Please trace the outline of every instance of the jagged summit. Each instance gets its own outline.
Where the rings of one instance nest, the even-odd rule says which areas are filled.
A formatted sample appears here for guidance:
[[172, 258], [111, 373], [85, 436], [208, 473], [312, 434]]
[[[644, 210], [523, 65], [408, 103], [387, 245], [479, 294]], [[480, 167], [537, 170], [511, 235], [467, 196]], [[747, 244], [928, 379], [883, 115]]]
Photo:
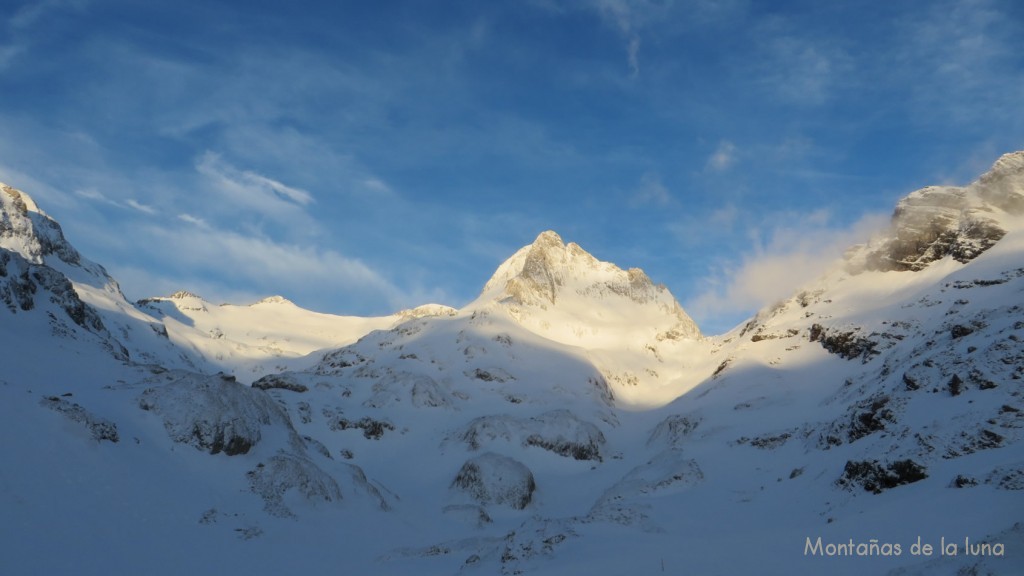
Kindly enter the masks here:
[[[641, 303], [652, 302], [668, 292], [664, 286], [654, 284], [639, 267], [623, 270], [614, 264], [600, 261], [574, 242], [566, 244], [556, 232], [548, 230], [539, 234], [533, 243], [519, 250], [501, 265], [484, 287], [483, 294], [494, 294], [503, 299], [520, 304], [557, 305], [560, 297], [573, 291], [582, 296], [592, 296], [607, 292]], [[590, 284], [582, 289], [577, 284]]]
[[110, 336], [101, 317], [91, 305], [93, 296], [110, 301], [124, 301], [117, 283], [109, 276], [103, 267], [84, 258], [65, 238], [59, 224], [40, 209], [28, 194], [0, 182], [0, 304], [13, 314], [37, 310], [36, 317], [45, 318], [55, 332], [72, 335], [77, 329], [64, 321], [68, 318], [79, 328], [98, 336], [106, 348], [116, 357], [127, 358], [127, 351]]
[[1009, 228], [1020, 225], [1018, 220], [1024, 213], [1024, 151], [1004, 155], [978, 180], [965, 187], [945, 186], [931, 186], [915, 191], [900, 200], [893, 214], [890, 230], [880, 239], [851, 253], [850, 270], [918, 271], [935, 261], [948, 256], [962, 263], [968, 262], [990, 248], [1006, 234]]
[[[534, 242], [517, 251], [514, 255], [501, 265], [483, 289], [484, 293], [503, 290], [508, 298], [521, 304], [545, 302], [555, 304], [561, 287], [564, 283], [567, 276], [578, 275], [582, 272], [598, 270], [601, 263], [573, 242], [566, 246], [558, 233], [549, 230], [538, 235]], [[611, 270], [615, 266], [607, 265], [606, 269]]]
[[164, 302], [169, 303], [180, 310], [186, 310], [207, 311], [209, 303], [200, 295], [184, 290], [178, 290], [168, 296], [163, 296], [146, 298], [136, 301], [136, 306], [145, 307]]
[[[499, 266], [476, 301], [467, 307], [501, 306], [518, 321], [547, 337], [573, 344], [607, 342], [613, 332], [633, 333], [642, 339], [660, 334], [671, 334], [672, 338], [698, 338], [701, 332], [664, 285], [657, 285], [639, 268], [624, 270], [613, 264], [599, 260], [574, 242], [566, 244], [555, 231], [545, 231]], [[636, 331], [650, 333], [641, 337]]]
[[32, 264], [43, 264], [46, 257], [53, 255], [69, 265], [79, 265], [81, 261], [80, 255], [65, 239], [60, 226], [57, 222], [40, 210], [28, 194], [0, 182], [0, 247], [18, 253]]
[[24, 192], [0, 182], [0, 250], [5, 250], [23, 259], [27, 265], [42, 266], [80, 286], [87, 286], [123, 299], [118, 283], [109, 275], [104, 267], [82, 256], [66, 238], [59, 223], [40, 209], [33, 199]]
[[280, 295], [274, 295], [262, 299], [252, 305], [252, 306], [265, 305], [290, 305], [295, 306], [294, 302]]

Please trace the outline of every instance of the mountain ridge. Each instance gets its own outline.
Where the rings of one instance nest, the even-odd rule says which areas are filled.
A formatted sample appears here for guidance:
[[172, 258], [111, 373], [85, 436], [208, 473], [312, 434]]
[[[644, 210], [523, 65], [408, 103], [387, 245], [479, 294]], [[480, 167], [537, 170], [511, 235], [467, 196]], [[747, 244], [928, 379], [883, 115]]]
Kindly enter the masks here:
[[[10, 355], [0, 376], [0, 433], [15, 440], [0, 448], [5, 559], [17, 572], [202, 572], [215, 565], [248, 572], [349, 568], [378, 573], [596, 573], [674, 570], [704, 573], [964, 574], [1024, 571], [1024, 531], [1017, 501], [1024, 486], [1024, 409], [1020, 395], [1024, 372], [1024, 232], [1016, 199], [1024, 188], [1023, 153], [1014, 153], [968, 187], [924, 192], [897, 209], [889, 235], [851, 250], [843, 263], [723, 336], [702, 336], [671, 296], [639, 271], [623, 270], [546, 231], [503, 263], [475, 301], [459, 310], [429, 305], [380, 319], [337, 320], [274, 300], [247, 306], [213, 306], [190, 292], [129, 303], [116, 293], [63, 275], [70, 265], [58, 258], [34, 263], [5, 246], [0, 252], [0, 293], [29, 279], [32, 308], [0, 308], [0, 347]], [[875, 540], [907, 547], [916, 539], [997, 543], [1007, 553], [934, 557], [816, 557], [804, 548], [818, 537], [827, 543]], [[102, 323], [103, 331], [74, 323], [55, 285], [69, 289]], [[987, 246], [970, 227], [988, 217], [1003, 232]]]

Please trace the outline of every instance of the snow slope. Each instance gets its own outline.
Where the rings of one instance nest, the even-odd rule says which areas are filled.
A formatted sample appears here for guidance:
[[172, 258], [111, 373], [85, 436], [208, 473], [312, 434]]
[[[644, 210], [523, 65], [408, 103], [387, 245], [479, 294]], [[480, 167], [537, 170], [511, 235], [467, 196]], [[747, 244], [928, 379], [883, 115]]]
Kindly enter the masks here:
[[[129, 304], [103, 270], [81, 258], [26, 196], [6, 189], [0, 226], [0, 347], [5, 353], [0, 380], [0, 490], [0, 572], [13, 574], [366, 572], [377, 574], [1024, 574], [1024, 453], [1020, 439], [1024, 428], [1024, 153], [1013, 153], [969, 187], [924, 188], [899, 203], [889, 232], [849, 251], [845, 260], [793, 295], [723, 336], [704, 337], [668, 292], [637, 270], [622, 270], [547, 231], [500, 266], [477, 300], [459, 311], [433, 306], [383, 318], [361, 319], [315, 315], [277, 297], [249, 306], [216, 306], [187, 293]], [[933, 546], [932, 556], [912, 553], [917, 540]], [[958, 544], [957, 556], [942, 555], [941, 542]]]
[[229, 371], [248, 383], [268, 373], [276, 372], [302, 364], [302, 359], [315, 351], [345, 345], [374, 330], [389, 328], [412, 317], [454, 314], [454, 309], [437, 305], [426, 305], [387, 316], [369, 318], [340, 316], [313, 312], [301, 308], [281, 296], [272, 296], [250, 305], [213, 304], [188, 291], [180, 291], [168, 297], [148, 298], [135, 303], [137, 309], [162, 323], [170, 340], [180, 347], [193, 351], [221, 369]]

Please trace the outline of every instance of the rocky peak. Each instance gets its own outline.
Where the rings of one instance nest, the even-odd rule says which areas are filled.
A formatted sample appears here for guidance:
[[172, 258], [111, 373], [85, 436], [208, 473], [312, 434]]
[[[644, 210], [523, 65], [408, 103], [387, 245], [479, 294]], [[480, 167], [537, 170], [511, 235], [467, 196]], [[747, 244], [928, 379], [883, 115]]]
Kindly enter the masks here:
[[146, 298], [136, 301], [136, 306], [153, 308], [154, 306], [165, 302], [182, 311], [191, 311], [208, 312], [207, 302], [200, 296], [191, 292], [183, 290], [179, 290], [168, 296]]
[[455, 316], [458, 311], [454, 308], [439, 304], [425, 304], [412, 308], [402, 310], [396, 313], [403, 321], [407, 320], [431, 317]]
[[532, 248], [547, 249], [563, 249], [565, 246], [564, 242], [559, 234], [551, 229], [540, 233], [531, 245]]
[[[664, 285], [657, 285], [639, 268], [624, 270], [611, 263], [600, 261], [575, 243], [565, 244], [560, 236], [551, 230], [538, 235], [534, 242], [520, 249], [500, 266], [485, 286], [477, 302], [485, 303], [492, 302], [513, 307], [519, 317], [525, 309], [547, 310], [559, 309], [582, 322], [582, 316], [601, 315], [600, 310], [617, 310], [612, 315], [619, 315], [636, 307], [649, 308], [655, 316], [669, 320], [683, 337], [699, 337], [699, 330]], [[626, 314], [636, 319], [640, 316]]]
[[980, 197], [989, 204], [1014, 215], [1024, 215], [1024, 150], [1004, 155], [998, 159], [990, 170], [980, 177], [976, 185]]
[[80, 255], [65, 239], [59, 224], [40, 210], [33, 200], [26, 193], [0, 182], [0, 247], [19, 254], [32, 264], [43, 264], [46, 256], [54, 255], [66, 264], [79, 265], [81, 261]]
[[555, 231], [545, 231], [538, 236], [533, 243], [521, 249], [500, 266], [484, 288], [485, 293], [497, 290], [503, 291], [505, 296], [521, 304], [540, 303], [555, 305], [562, 287], [568, 279], [578, 279], [588, 274], [620, 270], [613, 265], [601, 262], [574, 243], [566, 245]]
[[283, 296], [279, 295], [274, 295], [262, 299], [257, 302], [253, 304], [253, 306], [260, 305], [280, 305], [282, 304], [291, 305], [295, 306], [293, 302]]
[[1024, 152], [1016, 152], [1002, 156], [988, 172], [966, 187], [932, 186], [915, 191], [899, 201], [893, 214], [890, 230], [883, 238], [850, 253], [851, 270], [912, 271], [922, 270], [932, 262], [948, 256], [962, 263], [968, 262], [992, 246], [1004, 236], [1012, 218], [1024, 214]]
[[[101, 266], [84, 259], [66, 240], [58, 223], [43, 212], [27, 194], [10, 186], [0, 183], [0, 305], [12, 313], [27, 312], [52, 305], [63, 310], [74, 324], [103, 338], [106, 349], [119, 359], [127, 359], [127, 351], [109, 334], [96, 310], [80, 298], [76, 283], [90, 284], [104, 287], [109, 293], [123, 298], [116, 283], [109, 277]], [[75, 330], [48, 310], [45, 317], [56, 334], [72, 335]]]
[[207, 302], [200, 296], [187, 291], [182, 290], [176, 292], [167, 299], [172, 302], [177, 309], [185, 311], [208, 312]]

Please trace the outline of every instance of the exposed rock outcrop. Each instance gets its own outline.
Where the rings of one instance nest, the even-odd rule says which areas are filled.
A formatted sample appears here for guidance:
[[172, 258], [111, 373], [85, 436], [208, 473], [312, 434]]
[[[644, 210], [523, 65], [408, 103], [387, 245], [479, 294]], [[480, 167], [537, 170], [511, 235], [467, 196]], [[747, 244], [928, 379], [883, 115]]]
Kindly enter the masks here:
[[[67, 242], [58, 223], [40, 210], [27, 194], [0, 182], [0, 247], [20, 254], [28, 261], [34, 264], [44, 264], [46, 257], [53, 256], [70, 265], [79, 265], [84, 264], [77, 250]], [[93, 268], [98, 265], [89, 263]]]
[[1024, 151], [1002, 156], [978, 181], [966, 187], [932, 186], [913, 192], [899, 202], [893, 214], [891, 230], [883, 239], [863, 249], [850, 263], [868, 270], [916, 271], [941, 258], [949, 256], [960, 262], [967, 262], [987, 250], [1003, 237], [1006, 231], [1000, 220], [1002, 215], [1024, 215]]
[[[128, 350], [110, 334], [98, 312], [81, 298], [68, 274], [102, 287], [115, 295], [123, 297], [117, 284], [102, 267], [83, 258], [65, 238], [59, 224], [40, 210], [28, 195], [7, 185], [0, 184], [0, 301], [11, 313], [26, 312], [42, 308], [47, 301], [59, 308], [78, 327], [99, 336], [107, 350], [119, 360], [128, 360]], [[50, 322], [56, 333], [69, 334], [74, 331], [52, 317]]]
[[860, 487], [867, 491], [878, 494], [886, 490], [902, 485], [917, 482], [928, 477], [926, 469], [911, 459], [890, 462], [883, 467], [878, 461], [848, 461], [840, 478], [837, 482], [838, 485], [847, 488]]
[[342, 492], [336, 480], [317, 466], [314, 462], [305, 457], [283, 452], [273, 456], [265, 463], [260, 463], [246, 474], [252, 491], [263, 499], [265, 504], [264, 509], [270, 514], [281, 517], [294, 517], [294, 512], [285, 503], [285, 495], [289, 492], [296, 492], [302, 499], [311, 503], [324, 502], [336, 502], [342, 500]]
[[281, 374], [269, 374], [264, 376], [253, 382], [252, 387], [262, 390], [281, 389], [299, 393], [308, 392], [308, 387], [286, 373]]
[[179, 371], [167, 374], [165, 383], [146, 389], [138, 400], [140, 408], [159, 414], [170, 437], [176, 442], [188, 444], [212, 454], [223, 453], [230, 456], [247, 453], [262, 440], [264, 428], [271, 428], [287, 433], [295, 446], [301, 446], [301, 440], [295, 431], [285, 410], [265, 392], [235, 382], [233, 378], [220, 375], [209, 376]]
[[488, 452], [467, 461], [462, 467], [452, 483], [452, 488], [467, 494], [480, 504], [493, 504], [506, 505], [516, 509], [524, 509], [531, 501], [536, 485], [532, 472], [522, 463], [506, 456]]
[[605, 436], [594, 424], [580, 419], [568, 410], [553, 410], [531, 418], [518, 418], [506, 415], [485, 416], [474, 419], [456, 437], [474, 450], [497, 440], [502, 440], [526, 446], [536, 446], [563, 456], [581, 460], [602, 460], [602, 449], [605, 443]]
[[113, 422], [95, 415], [78, 404], [57, 396], [49, 396], [40, 401], [41, 405], [63, 415], [71, 421], [82, 424], [96, 441], [106, 440], [115, 443], [119, 441], [117, 425]]

